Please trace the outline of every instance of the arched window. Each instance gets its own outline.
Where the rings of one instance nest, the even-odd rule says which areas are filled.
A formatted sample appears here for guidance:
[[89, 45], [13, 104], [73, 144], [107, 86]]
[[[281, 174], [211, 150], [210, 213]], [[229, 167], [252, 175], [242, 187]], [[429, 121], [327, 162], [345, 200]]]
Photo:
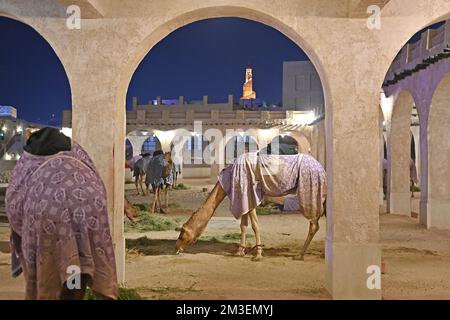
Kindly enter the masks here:
[[273, 139], [267, 151], [268, 154], [289, 155], [293, 155], [298, 154], [298, 149], [299, 147], [297, 141], [292, 137], [288, 135], [284, 136], [278, 136]]
[[226, 164], [230, 164], [238, 157], [245, 153], [251, 152], [255, 152], [259, 150], [258, 145], [254, 139], [250, 136], [246, 135], [237, 135], [230, 139], [227, 144], [225, 148]]
[[155, 151], [160, 150], [161, 150], [161, 144], [159, 140], [156, 136], [150, 136], [143, 144], [142, 149], [142, 153], [148, 153], [153, 154]]
[[130, 160], [133, 156], [133, 147], [130, 141], [128, 140], [130, 139], [126, 139], [125, 146], [126, 160]]
[[205, 159], [203, 158], [203, 154], [205, 149], [209, 143], [203, 136], [204, 135], [194, 134], [185, 143], [183, 155], [185, 164], [201, 165], [205, 163]]

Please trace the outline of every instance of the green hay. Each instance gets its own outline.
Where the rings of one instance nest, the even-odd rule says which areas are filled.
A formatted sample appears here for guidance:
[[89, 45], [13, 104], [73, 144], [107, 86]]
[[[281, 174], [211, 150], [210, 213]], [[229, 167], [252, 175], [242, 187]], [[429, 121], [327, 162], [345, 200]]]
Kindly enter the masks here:
[[173, 187], [174, 190], [188, 190], [189, 188], [185, 185], [181, 183], [182, 184], [178, 184], [178, 185]]
[[146, 212], [150, 211], [150, 206], [149, 204], [141, 203], [139, 204], [134, 204], [135, 209], [138, 211], [148, 211]]
[[200, 292], [203, 290], [195, 289], [194, 290], [194, 286], [197, 284], [195, 283], [188, 287], [189, 288], [169, 287], [165, 286], [161, 287], [145, 287], [139, 288], [140, 291], [145, 292], [155, 293], [164, 295], [172, 293], [189, 293]]
[[281, 214], [281, 211], [278, 210], [273, 208], [267, 207], [259, 207], [255, 209], [257, 210], [256, 211], [257, 215], [272, 215]]
[[[207, 235], [199, 237], [199, 241], [210, 242], [215, 242], [229, 244], [235, 243], [239, 243], [240, 242], [241, 234], [239, 233], [228, 233], [228, 234], [216, 236], [207, 236]], [[247, 239], [252, 239], [254, 236], [251, 234], [247, 234]]]
[[[143, 300], [143, 299], [136, 289], [132, 288], [128, 288], [125, 286], [120, 286], [118, 289], [118, 300]], [[84, 300], [97, 300], [97, 298], [94, 293], [90, 288], [87, 288], [85, 295]]]
[[177, 224], [175, 220], [164, 215], [158, 214], [151, 214], [146, 211], [138, 211], [137, 223], [135, 223], [128, 221], [125, 222], [125, 232], [139, 232], [162, 231], [175, 230]]

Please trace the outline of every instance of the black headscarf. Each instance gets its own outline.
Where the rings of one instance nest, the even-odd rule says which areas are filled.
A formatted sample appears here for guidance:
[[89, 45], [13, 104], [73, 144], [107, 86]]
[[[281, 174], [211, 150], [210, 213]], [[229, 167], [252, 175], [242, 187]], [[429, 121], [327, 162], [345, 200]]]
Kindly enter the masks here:
[[34, 155], [46, 156], [53, 155], [59, 152], [71, 150], [71, 139], [63, 134], [58, 129], [54, 128], [47, 127], [33, 133], [28, 140], [26, 145], [24, 148], [25, 151]]

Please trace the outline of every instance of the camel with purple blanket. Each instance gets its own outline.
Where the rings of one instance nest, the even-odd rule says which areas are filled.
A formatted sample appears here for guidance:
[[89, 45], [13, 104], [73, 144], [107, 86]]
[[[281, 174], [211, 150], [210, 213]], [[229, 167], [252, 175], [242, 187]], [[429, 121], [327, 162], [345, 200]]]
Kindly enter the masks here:
[[[6, 209], [11, 228], [12, 276], [17, 277], [23, 272], [26, 284], [26, 299], [83, 299], [86, 288], [90, 287], [99, 298], [117, 299], [117, 289], [116, 266], [106, 201], [106, 189], [93, 162], [85, 150], [80, 145], [53, 128], [44, 128], [30, 136], [24, 149], [24, 154], [16, 165], [5, 197]], [[79, 283], [76, 287], [70, 286], [75, 282]]]
[[309, 232], [301, 252], [295, 259], [302, 260], [311, 241], [319, 228], [319, 220], [325, 213], [326, 187], [326, 176], [325, 171], [321, 164], [311, 156], [306, 154], [288, 155], [270, 155], [254, 153], [247, 153], [236, 159], [235, 163], [227, 167], [220, 173], [218, 182], [203, 205], [197, 210], [183, 226], [176, 244], [177, 253], [183, 252], [186, 248], [194, 243], [203, 232], [216, 209], [227, 195], [230, 200], [230, 211], [236, 219], [241, 219], [241, 241], [237, 253], [240, 257], [245, 255], [246, 245], [246, 228], [250, 219], [255, 236], [257, 253], [253, 260], [258, 260], [262, 259], [263, 246], [261, 240], [261, 232], [255, 208], [262, 203], [264, 196], [282, 196], [290, 194], [296, 194], [300, 206], [299, 211], [310, 221]]

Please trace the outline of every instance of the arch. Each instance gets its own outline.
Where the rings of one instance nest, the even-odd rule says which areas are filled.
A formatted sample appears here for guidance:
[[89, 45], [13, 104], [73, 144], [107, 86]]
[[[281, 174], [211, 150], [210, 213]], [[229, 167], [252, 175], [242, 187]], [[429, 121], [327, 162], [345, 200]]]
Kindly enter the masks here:
[[416, 161], [417, 157], [416, 142], [412, 131], [410, 131], [411, 135], [410, 150], [410, 158], [415, 161]]
[[446, 229], [450, 229], [450, 163], [448, 159], [450, 159], [450, 73], [447, 73], [440, 82], [433, 96], [430, 112], [428, 126], [428, 191], [427, 214], [427, 226]]
[[126, 154], [125, 156], [126, 160], [130, 160], [133, 156], [133, 146], [128, 138], [127, 140], [126, 138], [125, 145]]
[[[392, 63], [404, 45], [419, 31], [438, 22], [450, 19], [450, 4], [447, 0], [434, 1], [427, 4], [424, 4], [422, 0], [408, 0], [406, 6], [404, 0], [391, 0], [382, 8], [383, 24], [383, 31], [390, 34], [395, 34], [398, 38], [397, 42], [392, 47], [388, 48], [389, 52], [385, 52], [388, 59], [386, 60], [387, 64], [379, 67], [385, 70], [384, 74], [386, 75]], [[396, 18], [399, 14], [400, 12], [403, 16], [414, 17], [408, 21], [407, 25], [398, 22]], [[420, 15], [417, 15], [417, 8], [421, 8], [424, 14]], [[379, 87], [382, 87], [381, 82]]]
[[300, 147], [298, 142], [296, 139], [289, 135], [283, 135], [283, 134], [277, 136], [273, 138], [270, 144], [270, 149], [268, 146], [268, 153], [271, 154], [290, 155], [294, 154], [298, 154], [299, 152]]
[[[57, 96], [52, 94], [50, 98], [45, 96], [41, 97], [34, 97], [37, 99], [42, 98], [47, 99], [47, 104], [53, 106], [55, 110], [47, 110], [55, 115], [58, 111], [58, 119], [62, 119], [63, 115], [61, 111], [56, 109], [61, 107], [61, 104], [67, 104], [72, 105], [72, 88], [69, 75], [67, 71], [66, 67], [50, 41], [32, 25], [21, 19], [9, 14], [0, 11], [0, 20], [4, 21], [8, 27], [10, 26], [15, 30], [21, 32], [21, 35], [30, 36], [31, 43], [37, 45], [38, 49], [44, 54], [35, 56], [41, 60], [47, 59], [46, 62], [50, 63], [54, 68], [54, 74], [58, 77], [51, 77], [50, 74], [46, 76], [42, 76], [38, 79], [32, 79], [35, 81], [28, 81], [29, 84], [38, 85], [43, 84], [57, 86], [61, 86], [57, 88], [46, 88], [45, 92], [52, 92], [55, 90], [65, 93], [60, 96], [66, 98], [66, 91], [68, 95], [68, 101], [64, 99], [64, 102], [60, 101], [48, 101]], [[29, 49], [31, 44], [22, 41], [19, 46], [23, 47], [27, 61], [33, 54]], [[23, 88], [29, 89], [21, 80], [16, 82]], [[42, 63], [35, 64], [36, 68], [41, 68], [46, 65]], [[45, 73], [45, 69], [36, 69], [35, 73], [41, 72]], [[48, 125], [55, 126], [57, 122], [49, 122]], [[23, 107], [19, 101], [17, 107]], [[25, 78], [31, 74], [28, 72]], [[27, 119], [34, 122], [36, 120]], [[3, 70], [7, 73], [9, 71]], [[36, 109], [33, 107], [33, 111]], [[25, 108], [23, 108], [21, 114]]]
[[148, 153], [152, 154], [156, 151], [158, 150], [162, 150], [161, 142], [160, 141], [156, 135], [152, 135], [145, 140], [142, 146], [141, 152], [144, 154], [144, 153]]
[[29, 27], [41, 37], [50, 47], [60, 63], [63, 68], [65, 75], [66, 75], [71, 94], [71, 106], [72, 104], [72, 100], [73, 94], [72, 89], [73, 85], [71, 77], [71, 73], [68, 70], [67, 64], [63, 54], [60, 49], [56, 44], [56, 38], [52, 38], [50, 34], [56, 34], [52, 31], [48, 34], [44, 33], [45, 28], [39, 28], [34, 24], [32, 20], [27, 17], [23, 16], [24, 17], [19, 17], [14, 14], [4, 11], [0, 10], [0, 18], [4, 18], [14, 20], [25, 25]]
[[387, 188], [387, 202], [388, 213], [393, 213], [411, 216], [410, 175], [411, 147], [411, 114], [415, 103], [413, 95], [408, 91], [405, 90], [398, 93], [394, 101], [394, 105], [390, 122], [388, 126], [387, 160], [388, 166], [387, 178], [388, 183]]
[[256, 152], [259, 150], [259, 146], [254, 136], [242, 134], [236, 134], [228, 139], [225, 145], [225, 164], [229, 164], [233, 162], [238, 157], [245, 153], [252, 152]]
[[287, 135], [292, 138], [297, 142], [298, 150], [299, 153], [307, 153], [305, 154], [311, 153], [312, 146], [311, 145], [311, 141], [305, 135], [300, 132], [296, 131], [291, 131], [293, 132], [288, 132]]
[[124, 101], [126, 101], [126, 94], [133, 75], [142, 61], [155, 45], [168, 36], [171, 32], [189, 24], [198, 21], [213, 18], [219, 18], [234, 17], [247, 19], [261, 23], [271, 27], [283, 34], [301, 48], [309, 58], [317, 71], [320, 79], [325, 96], [328, 89], [328, 83], [322, 62], [317, 53], [312, 48], [312, 46], [293, 29], [282, 21], [268, 14], [256, 9], [251, 9], [246, 7], [226, 5], [224, 6], [214, 5], [183, 13], [162, 24], [142, 40], [135, 51], [135, 55], [131, 57], [128, 62], [124, 64], [126, 68], [122, 74], [118, 88], [117, 94], [119, 106], [123, 106]]
[[183, 153], [182, 151], [183, 163], [185, 165], [204, 165], [205, 163], [209, 163], [209, 158], [204, 158], [209, 156], [205, 151], [209, 144], [209, 142], [204, 135], [196, 133], [192, 133], [190, 137], [183, 140]]

